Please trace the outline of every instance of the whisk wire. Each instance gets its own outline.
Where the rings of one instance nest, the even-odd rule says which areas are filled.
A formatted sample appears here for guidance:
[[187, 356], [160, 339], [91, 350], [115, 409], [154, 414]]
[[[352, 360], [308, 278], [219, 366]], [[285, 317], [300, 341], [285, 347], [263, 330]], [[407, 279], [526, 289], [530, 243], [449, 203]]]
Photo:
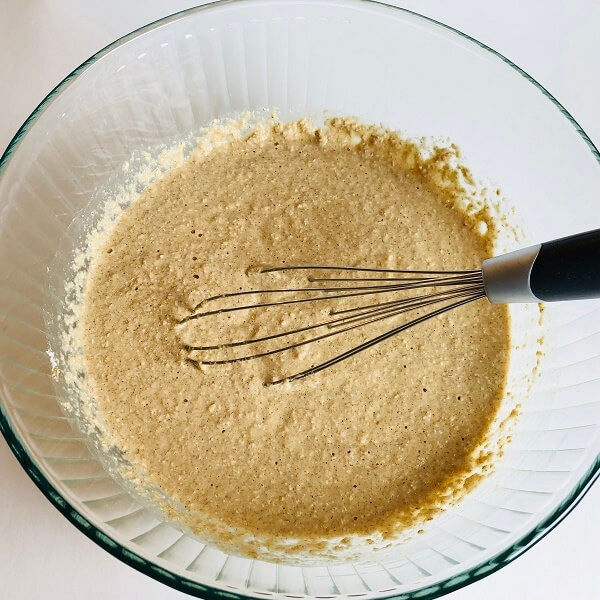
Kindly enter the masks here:
[[[482, 284], [481, 272], [475, 272], [479, 275], [474, 275], [468, 279], [464, 279], [460, 276], [456, 278], [424, 278], [415, 280], [410, 283], [372, 286], [350, 286], [287, 288], [251, 290], [222, 294], [204, 300], [194, 308], [192, 314], [182, 319], [180, 323], [186, 322], [207, 316], [257, 308], [265, 308], [269, 307], [345, 298], [396, 291], [429, 287], [445, 287], [460, 284]], [[211, 311], [197, 312], [199, 308], [211, 302], [244, 296], [259, 295], [301, 293], [313, 293], [316, 292], [326, 292], [325, 296], [312, 296], [305, 298], [258, 303], [217, 309]], [[334, 292], [345, 292], [339, 295]]]
[[345, 352], [340, 354], [329, 360], [288, 377], [286, 377], [266, 383], [267, 386], [280, 384], [285, 382], [298, 380], [321, 371], [350, 358], [355, 355], [408, 329], [416, 325], [463, 305], [479, 299], [485, 297], [485, 294], [467, 298], [447, 306], [443, 307], [373, 338]]
[[[421, 295], [333, 310], [329, 314], [335, 318], [298, 328], [259, 337], [220, 344], [199, 346], [186, 344], [185, 349], [191, 352], [213, 351], [244, 346], [297, 335], [327, 327], [327, 332], [272, 349], [235, 358], [221, 359], [199, 359], [188, 357], [188, 361], [195, 366], [228, 364], [261, 358], [297, 348], [409, 312], [448, 302], [452, 303], [420, 316], [358, 345], [326, 361], [293, 375], [264, 384], [273, 385], [287, 381], [293, 381], [321, 371], [416, 325], [443, 313], [486, 296], [481, 271], [415, 271], [354, 267], [321, 266], [291, 266], [262, 269], [261, 273], [298, 270], [318, 270], [381, 273], [385, 277], [309, 277], [308, 282], [316, 284], [342, 283], [347, 284], [351, 282], [368, 283], [375, 282], [380, 285], [319, 285], [311, 287], [265, 289], [236, 292], [210, 297], [198, 305], [191, 314], [179, 322], [183, 323], [212, 315], [329, 300], [328, 301], [417, 289], [441, 287], [452, 287], [452, 289]], [[311, 294], [304, 298], [293, 297], [289, 299], [226, 307], [200, 312], [199, 308], [215, 301], [262, 294], [267, 295], [286, 295]], [[413, 276], [391, 277], [387, 274], [400, 274]]]
[[477, 274], [481, 272], [480, 270], [451, 270], [447, 271], [437, 270], [404, 270], [383, 268], [365, 267], [334, 266], [330, 265], [285, 265], [287, 266], [270, 267], [261, 269], [259, 273], [272, 273], [284, 271], [299, 270], [328, 270], [343, 271], [366, 272], [392, 273], [421, 274], [439, 274], [444, 275]]
[[[366, 308], [373, 309], [359, 314], [341, 317], [316, 324], [265, 336], [251, 339], [219, 344], [202, 346], [186, 345], [186, 349], [192, 351], [207, 351], [238, 347], [253, 344], [302, 333], [327, 326], [332, 328], [350, 322], [359, 321], [380, 314], [394, 313], [391, 316], [437, 303], [477, 293], [478, 290], [464, 288], [442, 293], [420, 296], [402, 300], [371, 305], [367, 307], [358, 307], [350, 310], [354, 311]], [[236, 362], [243, 359], [231, 359], [216, 364], [221, 364], [229, 362]], [[244, 361], [258, 356], [258, 355], [243, 357]], [[340, 314], [347, 311], [338, 311], [329, 314]], [[306, 341], [317, 341], [318, 337]], [[291, 347], [286, 347], [276, 351], [282, 351]], [[374, 321], [366, 321], [362, 324], [366, 324]], [[213, 360], [206, 364], [215, 364]], [[250, 306], [249, 310], [257, 306]], [[337, 332], [338, 334], [347, 329]]]
[[[365, 342], [336, 357], [300, 373], [265, 384], [272, 385], [302, 378], [343, 360], [373, 345], [407, 329], [451, 309], [481, 298], [486, 294], [471, 296], [406, 323], [399, 327]], [[188, 357], [188, 361], [196, 366], [203, 365], [222, 365], [262, 358], [300, 347], [315, 342], [361, 327], [366, 323], [352, 325], [343, 329], [327, 333], [268, 351], [231, 359], [213, 360], [198, 360]], [[398, 313], [373, 318], [369, 323], [382, 320]], [[220, 347], [227, 347], [227, 344]]]
[[445, 291], [432, 294], [427, 294], [419, 296], [396, 300], [366, 305], [362, 305], [345, 309], [333, 310], [329, 314], [335, 315], [359, 311], [361, 310], [386, 306], [401, 304], [408, 304], [414, 301], [436, 298], [459, 292], [469, 292], [473, 293], [478, 290], [483, 288], [483, 284], [480, 286], [467, 286], [460, 288], [456, 288], [450, 291]]
[[[378, 315], [389, 314], [393, 316], [405, 313], [413, 310], [417, 310], [434, 304], [459, 298], [473, 296], [473, 291], [461, 293], [450, 294], [445, 297], [433, 299], [426, 301], [422, 301], [404, 305], [395, 306], [369, 311], [355, 315], [348, 316], [340, 320], [340, 323], [330, 326], [333, 327], [340, 326], [346, 323], [350, 323], [364, 320], [366, 318]], [[367, 324], [373, 321], [367, 321], [363, 324]]]

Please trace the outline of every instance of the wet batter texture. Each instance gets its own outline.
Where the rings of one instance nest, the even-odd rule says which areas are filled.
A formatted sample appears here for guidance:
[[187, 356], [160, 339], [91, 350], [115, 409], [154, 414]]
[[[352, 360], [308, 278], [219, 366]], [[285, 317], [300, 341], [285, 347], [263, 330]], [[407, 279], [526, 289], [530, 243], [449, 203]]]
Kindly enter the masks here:
[[[489, 253], [493, 224], [483, 211], [467, 214], [441, 184], [454, 178], [440, 155], [420, 160], [412, 145], [393, 134], [337, 118], [320, 130], [307, 122], [264, 125], [208, 151], [200, 151], [145, 191], [122, 215], [95, 256], [86, 289], [82, 324], [87, 381], [112, 438], [138, 471], [186, 508], [183, 520], [196, 531], [252, 555], [250, 536], [275, 545], [278, 539], [295, 538], [304, 550], [322, 539], [358, 534], [386, 536], [433, 514], [441, 501], [471, 484], [478, 449], [501, 402], [508, 361], [509, 329], [507, 308], [481, 300], [434, 318], [324, 371], [301, 380], [267, 387], [264, 383], [317, 364], [416, 315], [403, 315], [284, 353], [236, 364], [198, 366], [204, 355], [185, 346], [213, 344], [289, 329], [325, 318], [331, 307], [293, 306], [265, 311], [214, 316], [178, 324], [205, 298], [232, 291], [307, 285], [304, 273], [262, 275], [256, 265], [325, 264], [411, 269], [475, 269]], [[229, 357], [249, 352], [244, 349], [212, 353]]]

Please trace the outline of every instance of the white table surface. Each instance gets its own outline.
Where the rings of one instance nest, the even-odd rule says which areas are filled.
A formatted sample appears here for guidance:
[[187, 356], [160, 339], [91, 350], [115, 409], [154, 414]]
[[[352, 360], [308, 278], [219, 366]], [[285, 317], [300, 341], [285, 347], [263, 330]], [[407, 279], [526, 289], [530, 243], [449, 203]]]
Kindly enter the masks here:
[[[0, 448], [0, 597], [12, 600], [56, 598], [171, 600], [189, 597], [143, 575], [118, 561], [80, 533], [48, 503], [19, 465], [2, 438]], [[578, 121], [600, 148], [600, 2], [593, 0], [504, 0], [495, 2], [475, 0], [406, 0], [395, 3], [449, 24], [477, 38], [507, 56], [547, 87]], [[146, 23], [196, 4], [185, 0], [0, 0], [0, 150], [6, 146], [14, 133], [47, 92], [89, 56], [118, 37]], [[523, 556], [497, 573], [446, 597], [452, 600], [556, 599], [583, 600], [600, 598], [600, 484], [596, 485], [562, 524]]]

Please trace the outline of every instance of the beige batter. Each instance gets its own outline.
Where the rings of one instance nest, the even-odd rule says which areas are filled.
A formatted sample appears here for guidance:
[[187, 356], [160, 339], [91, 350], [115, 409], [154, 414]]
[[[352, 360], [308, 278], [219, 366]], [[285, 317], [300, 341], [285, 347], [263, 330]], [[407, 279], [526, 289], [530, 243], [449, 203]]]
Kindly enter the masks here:
[[[338, 365], [300, 381], [265, 388], [264, 382], [302, 370], [401, 323], [404, 317], [268, 358], [222, 366], [195, 367], [184, 345], [226, 341], [290, 327], [323, 317], [323, 308], [298, 308], [261, 313], [254, 323], [247, 314], [178, 324], [203, 298], [236, 290], [306, 284], [301, 275], [259, 275], [255, 265], [336, 264], [394, 268], [477, 269], [488, 252], [489, 240], [473, 230], [473, 220], [451, 206], [448, 198], [431, 182], [435, 164], [415, 163], [410, 146], [394, 135], [339, 120], [318, 131], [309, 124], [274, 125], [193, 158], [149, 188], [125, 211], [95, 258], [85, 295], [84, 347], [88, 381], [113, 438], [131, 462], [187, 510], [189, 524], [205, 534], [206, 519], [264, 539], [286, 537], [312, 540], [355, 533], [389, 533], [433, 512], [437, 501], [459, 489], [474, 466], [475, 452], [501, 402], [508, 360], [509, 332], [507, 309], [481, 300], [424, 323]], [[247, 553], [251, 550], [233, 536], [228, 541]]]

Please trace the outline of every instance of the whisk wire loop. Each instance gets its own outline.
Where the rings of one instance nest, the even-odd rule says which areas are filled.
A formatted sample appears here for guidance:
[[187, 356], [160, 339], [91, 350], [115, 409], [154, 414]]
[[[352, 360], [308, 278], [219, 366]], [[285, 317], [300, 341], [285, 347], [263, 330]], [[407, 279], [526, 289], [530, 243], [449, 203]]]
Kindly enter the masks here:
[[[297, 265], [261, 269], [264, 274], [292, 271], [339, 271], [376, 274], [380, 277], [340, 277], [308, 276], [309, 287], [283, 288], [269, 288], [228, 293], [210, 297], [198, 305], [191, 314], [181, 320], [181, 324], [194, 320], [224, 314], [315, 302], [333, 301], [431, 288], [445, 288], [440, 291], [330, 310], [329, 315], [333, 318], [305, 326], [261, 336], [226, 343], [207, 345], [185, 345], [186, 350], [192, 353], [205, 353], [253, 345], [324, 329], [323, 333], [270, 349], [232, 358], [188, 357], [187, 361], [198, 367], [202, 365], [222, 365], [262, 358], [294, 349], [413, 311], [420, 311], [441, 303], [446, 305], [428, 312], [357, 345], [323, 362], [298, 373], [269, 382], [264, 385], [272, 385], [300, 379], [328, 368], [427, 320], [486, 296], [481, 271], [416, 271], [355, 267], [343, 267], [316, 265]], [[208, 304], [239, 298], [264, 295], [285, 298], [200, 311]]]

